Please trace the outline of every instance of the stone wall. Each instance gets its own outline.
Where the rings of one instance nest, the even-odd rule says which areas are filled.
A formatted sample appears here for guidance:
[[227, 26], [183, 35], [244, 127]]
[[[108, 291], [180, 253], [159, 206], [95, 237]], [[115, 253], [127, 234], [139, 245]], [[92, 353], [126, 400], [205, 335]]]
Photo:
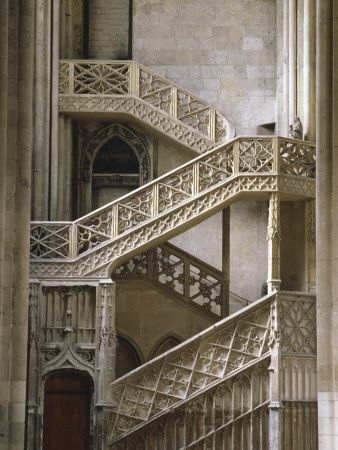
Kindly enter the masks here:
[[170, 298], [142, 282], [128, 280], [128, 282], [118, 282], [116, 292], [116, 326], [117, 334], [121, 334], [132, 342], [136, 343], [142, 354], [141, 360], [147, 361], [152, 351], [159, 342], [166, 336], [175, 336], [179, 338], [183, 341], [212, 325], [213, 321], [208, 319], [177, 301]]
[[129, 0], [111, 0], [108, 2], [105, 0], [90, 0], [89, 5], [89, 58], [96, 59], [104, 59], [108, 60], [127, 59], [128, 55], [129, 12]]
[[133, 59], [146, 66], [217, 107], [235, 126], [237, 134], [255, 134], [257, 125], [275, 121], [275, 103], [276, 89], [275, 56], [276, 38], [275, 34], [276, 8], [276, 0], [235, 1], [231, 0], [211, 0], [207, 2], [200, 0], [161, 0], [155, 1], [135, 0], [134, 5], [133, 30]]
[[231, 206], [230, 221], [231, 226], [230, 231], [230, 291], [248, 300], [253, 301], [261, 297], [261, 291], [263, 283], [267, 281], [268, 255], [268, 248], [266, 238], [267, 234], [268, 212], [268, 207], [267, 202], [239, 202]]

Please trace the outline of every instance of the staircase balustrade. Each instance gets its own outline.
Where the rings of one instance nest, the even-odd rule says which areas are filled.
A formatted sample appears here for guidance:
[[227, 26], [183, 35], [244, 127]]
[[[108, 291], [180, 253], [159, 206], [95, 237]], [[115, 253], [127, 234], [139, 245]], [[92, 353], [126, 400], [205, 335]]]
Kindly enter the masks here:
[[[166, 449], [165, 442], [173, 442], [169, 448], [217, 448], [246, 449], [249, 442], [255, 442], [262, 448], [269, 448], [269, 408], [280, 408], [283, 395], [286, 400], [294, 400], [290, 397], [291, 387], [296, 373], [286, 376], [284, 389], [279, 389], [279, 374], [282, 359], [298, 358], [297, 367], [302, 367], [301, 359], [316, 358], [316, 330], [315, 299], [312, 295], [279, 291], [266, 296], [239, 312], [223, 320], [180, 345], [112, 383], [110, 387], [110, 396], [105, 405], [109, 413], [111, 426], [107, 438], [108, 448], [124, 450], [135, 448], [146, 449]], [[301, 402], [308, 401], [307, 405], [313, 409], [310, 392], [312, 383], [302, 374], [306, 386], [296, 399]], [[216, 446], [222, 442], [224, 446]], [[228, 442], [228, 448], [223, 442]]]
[[112, 275], [113, 280], [119, 281], [125, 279], [130, 282], [131, 278], [144, 280], [156, 288], [167, 293], [172, 297], [177, 298], [186, 304], [191, 306], [196, 310], [204, 313], [213, 320], [219, 320], [219, 318], [228, 315], [227, 286], [222, 272], [209, 265], [169, 243], [165, 243], [137, 256], [115, 269]]
[[[157, 111], [173, 118], [185, 128], [192, 129], [202, 137], [207, 138], [205, 142], [199, 140], [205, 150], [215, 146], [215, 144], [227, 141], [233, 137], [234, 133], [225, 117], [214, 108], [199, 98], [172, 83], [168, 80], [155, 74], [140, 64], [130, 61], [61, 60], [59, 68], [59, 103], [60, 111], [95, 110], [105, 111], [117, 109], [121, 112], [131, 112], [142, 119], [146, 117], [156, 126], [156, 121], [163, 120], [161, 115], [153, 113]], [[127, 99], [132, 97], [140, 102], [136, 105]], [[176, 134], [182, 133], [182, 129], [176, 126]], [[191, 135], [190, 140], [194, 142], [195, 138]], [[167, 129], [162, 131], [171, 132]], [[188, 141], [184, 143], [189, 145]]]
[[121, 257], [125, 260], [144, 250], [146, 246], [150, 248], [164, 241], [222, 209], [242, 193], [251, 194], [255, 199], [258, 193], [277, 192], [305, 197], [315, 197], [315, 144], [307, 142], [277, 137], [256, 138], [238, 138], [211, 151], [202, 155], [125, 196], [73, 222], [32, 222], [30, 255], [33, 274], [39, 277], [48, 276], [82, 276], [90, 273], [94, 276], [107, 276], [107, 268], [111, 262]]

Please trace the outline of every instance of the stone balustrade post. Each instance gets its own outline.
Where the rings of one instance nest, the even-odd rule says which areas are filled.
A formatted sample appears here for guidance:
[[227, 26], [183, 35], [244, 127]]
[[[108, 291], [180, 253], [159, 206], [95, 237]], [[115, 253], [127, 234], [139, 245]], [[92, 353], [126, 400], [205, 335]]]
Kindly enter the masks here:
[[279, 332], [278, 303], [279, 299], [277, 293], [271, 303], [271, 328], [270, 332], [271, 362], [269, 367], [270, 377], [270, 393], [269, 416], [269, 449], [278, 450], [282, 449], [283, 436], [282, 435], [281, 410], [283, 407], [281, 400], [281, 384], [280, 380], [281, 362], [281, 352]]
[[269, 207], [268, 228], [267, 232], [268, 250], [268, 277], [267, 281], [268, 289], [268, 293], [271, 293], [274, 289], [279, 290], [281, 282], [280, 275], [280, 244], [281, 236], [280, 213], [280, 194], [276, 192], [270, 194]]

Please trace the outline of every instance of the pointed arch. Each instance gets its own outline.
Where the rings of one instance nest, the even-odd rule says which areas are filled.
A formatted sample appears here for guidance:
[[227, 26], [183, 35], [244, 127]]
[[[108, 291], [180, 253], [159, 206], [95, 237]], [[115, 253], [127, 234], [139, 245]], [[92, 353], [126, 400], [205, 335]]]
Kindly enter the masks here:
[[115, 137], [119, 138], [130, 146], [135, 153], [140, 165], [140, 184], [142, 185], [149, 181], [151, 164], [150, 163], [150, 157], [145, 144], [141, 139], [131, 128], [126, 125], [115, 123], [109, 125], [96, 133], [86, 146], [82, 157], [81, 168], [81, 174], [83, 182], [89, 182], [90, 180], [94, 161], [102, 146]]
[[177, 334], [173, 332], [170, 332], [165, 334], [162, 338], [157, 341], [150, 353], [148, 359], [150, 360], [166, 352], [180, 344], [185, 340], [182, 337]]
[[116, 359], [116, 378], [119, 378], [127, 373], [128, 373], [143, 364], [143, 360], [141, 351], [138, 347], [130, 338], [125, 336], [118, 332], [117, 336]]

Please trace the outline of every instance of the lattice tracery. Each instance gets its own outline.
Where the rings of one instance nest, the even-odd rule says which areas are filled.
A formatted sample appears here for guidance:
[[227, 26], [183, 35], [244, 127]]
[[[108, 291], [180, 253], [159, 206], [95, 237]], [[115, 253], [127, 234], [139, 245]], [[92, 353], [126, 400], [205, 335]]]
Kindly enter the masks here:
[[[177, 128], [172, 135], [188, 145], [190, 139], [197, 146], [197, 135], [207, 137], [211, 144], [228, 141], [232, 132], [226, 119], [217, 111], [205, 102], [145, 68], [134, 62], [127, 61], [123, 62], [119, 61], [104, 62], [100, 61], [69, 61], [61, 60], [60, 65], [59, 76], [60, 110], [78, 110], [80, 104], [82, 109], [103, 111], [107, 110], [107, 102], [110, 103], [110, 109], [114, 109], [109, 97], [125, 95], [137, 97], [142, 101], [133, 108], [133, 102], [128, 102], [123, 104], [125, 110], [132, 110], [133, 114], [154, 125], [163, 119], [158, 115], [158, 111], [164, 112], [167, 118], [172, 117], [161, 128], [166, 131], [164, 127]], [[180, 129], [179, 124], [186, 126], [190, 130], [190, 136], [184, 136], [184, 131]], [[117, 102], [124, 102], [123, 98], [116, 97], [115, 108], [118, 107]], [[144, 103], [155, 108], [151, 111], [145, 109]], [[99, 100], [98, 105], [92, 98], [96, 96]], [[81, 100], [80, 96], [89, 96]], [[197, 151], [206, 151], [201, 148]]]
[[[281, 344], [288, 339], [295, 340], [295, 328], [302, 328], [302, 342], [309, 342], [306, 337], [315, 317], [314, 298], [310, 296], [302, 296], [285, 293], [279, 293], [263, 299], [250, 307], [246, 312], [218, 323], [214, 328], [210, 328], [178, 348], [172, 350], [152, 362], [141, 367], [131, 375], [127, 375], [111, 384], [112, 406], [113, 411], [109, 441], [113, 448], [129, 448], [122, 445], [130, 445], [140, 438], [144, 449], [148, 448], [149, 439], [161, 439], [163, 432], [167, 435], [167, 426], [174, 423], [185, 428], [179, 447], [175, 444], [170, 448], [196, 448], [190, 445], [211, 442], [214, 448], [226, 439], [224, 432], [229, 433], [229, 448], [237, 448], [246, 449], [253, 436], [247, 441], [249, 431], [255, 434], [264, 447], [268, 449], [268, 432], [261, 429], [254, 430], [253, 424], [261, 423], [262, 418], [267, 419], [267, 411], [263, 408], [269, 405], [270, 397], [270, 376], [268, 371], [270, 350], [277, 342], [274, 337], [280, 335]], [[313, 348], [307, 344], [296, 351], [312, 354]], [[154, 420], [152, 426], [143, 427], [150, 419]], [[246, 429], [246, 438], [242, 441], [241, 432]], [[165, 449], [158, 440], [159, 449]], [[161, 422], [162, 432], [157, 426]], [[181, 423], [182, 413], [185, 418]]]
[[[312, 172], [306, 172], [300, 176], [281, 174], [272, 170], [273, 166], [277, 167], [280, 156], [277, 150], [282, 149], [285, 143], [283, 138], [260, 139], [239, 138], [203, 155], [147, 185], [70, 224], [37, 222], [32, 224], [31, 250], [31, 258], [41, 265], [32, 266], [35, 275], [40, 276], [79, 276], [96, 271], [98, 276], [104, 273], [104, 265], [128, 251], [133, 250], [152, 240], [171, 232], [174, 228], [185, 225], [199, 217], [210, 215], [211, 211], [219, 209], [241, 192], [262, 192], [271, 193], [286, 192], [307, 197], [313, 197], [315, 185]], [[308, 153], [314, 160], [315, 147], [311, 144], [306, 144]], [[52, 266], [37, 261], [46, 259], [61, 260]], [[97, 254], [93, 251], [98, 248]]]
[[178, 294], [183, 301], [207, 313], [214, 319], [221, 317], [225, 303], [225, 297], [226, 293], [225, 284], [222, 273], [191, 256], [190, 256], [171, 244], [166, 243], [131, 259], [126, 263], [118, 267], [112, 276], [116, 280], [132, 276], [138, 278], [142, 277], [156, 287], [164, 288], [171, 293]]

